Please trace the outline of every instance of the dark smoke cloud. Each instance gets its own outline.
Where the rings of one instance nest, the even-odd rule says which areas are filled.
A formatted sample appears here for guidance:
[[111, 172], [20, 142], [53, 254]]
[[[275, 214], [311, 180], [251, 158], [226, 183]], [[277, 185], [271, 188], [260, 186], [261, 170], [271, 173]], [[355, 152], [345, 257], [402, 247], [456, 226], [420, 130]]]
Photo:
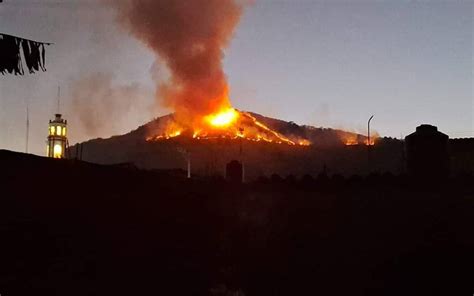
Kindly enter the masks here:
[[[95, 137], [101, 135], [111, 135], [122, 132], [127, 132], [131, 122], [135, 121], [136, 110], [146, 110], [151, 108], [139, 106], [146, 103], [151, 93], [141, 87], [136, 83], [124, 85], [115, 85], [112, 74], [96, 73], [91, 75], [83, 77], [73, 82], [70, 88], [69, 93], [73, 112], [68, 112], [75, 115], [71, 120], [78, 121], [70, 126], [75, 126], [76, 138], [80, 138]], [[142, 120], [149, 118], [151, 114], [144, 114], [140, 112]]]
[[220, 108], [230, 106], [227, 82], [222, 66], [223, 50], [228, 44], [241, 15], [244, 3], [234, 0], [125, 0], [123, 1], [114, 1], [113, 5], [118, 9], [118, 20], [127, 30], [153, 50], [159, 58], [163, 60], [170, 72], [170, 79], [165, 82], [157, 82], [157, 96], [166, 107], [174, 109], [181, 116], [197, 116], [215, 112]]

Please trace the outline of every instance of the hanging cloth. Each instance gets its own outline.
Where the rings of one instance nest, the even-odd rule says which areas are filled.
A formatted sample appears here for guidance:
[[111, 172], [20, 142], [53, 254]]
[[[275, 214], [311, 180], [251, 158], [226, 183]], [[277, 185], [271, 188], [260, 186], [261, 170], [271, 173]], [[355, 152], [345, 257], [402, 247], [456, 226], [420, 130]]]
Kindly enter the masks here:
[[7, 74], [23, 75], [24, 73], [21, 55], [20, 50], [20, 40], [13, 36], [0, 34], [0, 71], [2, 74], [9, 73]]
[[44, 65], [40, 51], [40, 46], [41, 48], [42, 44], [37, 42], [26, 40], [23, 39], [21, 42], [27, 68], [29, 69], [30, 74], [31, 74], [37, 71], [41, 70], [45, 71]]
[[[7, 74], [24, 75], [23, 64], [25, 62], [30, 74], [40, 71], [46, 71], [45, 64], [45, 45], [51, 45], [48, 43], [38, 42], [21, 38], [0, 33], [0, 73]], [[23, 52], [24, 62], [22, 58], [21, 50]]]

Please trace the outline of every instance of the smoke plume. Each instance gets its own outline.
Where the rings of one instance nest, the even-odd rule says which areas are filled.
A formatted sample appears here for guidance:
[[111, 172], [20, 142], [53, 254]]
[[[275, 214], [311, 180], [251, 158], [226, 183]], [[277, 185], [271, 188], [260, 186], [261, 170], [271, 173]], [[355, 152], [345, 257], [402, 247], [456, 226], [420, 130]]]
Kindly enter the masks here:
[[222, 65], [223, 51], [228, 44], [242, 13], [243, 5], [235, 0], [194, 0], [190, 1], [174, 0], [125, 0], [123, 1], [114, 1], [118, 11], [118, 20], [127, 30], [153, 50], [169, 69], [171, 78], [165, 82], [157, 82], [157, 96], [165, 106], [174, 110], [178, 116], [192, 118], [215, 112], [226, 107], [231, 107], [228, 95], [229, 91]]
[[105, 73], [96, 73], [91, 75], [82, 77], [71, 84], [69, 93], [72, 111], [67, 113], [76, 115], [70, 120], [78, 122], [70, 126], [81, 127], [75, 129], [76, 133], [75, 138], [86, 138], [92, 136], [98, 136], [104, 134], [116, 134], [126, 132], [130, 124], [138, 124], [142, 123], [137, 117], [147, 117], [151, 114], [143, 114], [143, 110], [149, 109], [147, 99], [151, 94], [136, 83], [117, 85], [115, 84], [113, 75]]

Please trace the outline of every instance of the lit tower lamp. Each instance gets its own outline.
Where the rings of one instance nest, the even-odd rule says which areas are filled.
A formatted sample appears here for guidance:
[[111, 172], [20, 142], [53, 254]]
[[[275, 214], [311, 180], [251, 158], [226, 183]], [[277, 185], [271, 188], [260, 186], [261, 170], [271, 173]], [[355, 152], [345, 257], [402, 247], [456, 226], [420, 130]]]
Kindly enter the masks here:
[[47, 156], [53, 158], [66, 158], [66, 151], [68, 143], [67, 138], [67, 120], [63, 119], [61, 114], [55, 114], [55, 119], [49, 121], [49, 128], [47, 142]]

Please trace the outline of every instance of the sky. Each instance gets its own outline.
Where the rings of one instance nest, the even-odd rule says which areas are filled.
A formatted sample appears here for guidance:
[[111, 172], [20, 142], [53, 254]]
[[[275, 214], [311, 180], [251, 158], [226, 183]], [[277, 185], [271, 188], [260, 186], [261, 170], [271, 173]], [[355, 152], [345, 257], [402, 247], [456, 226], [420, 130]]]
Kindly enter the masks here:
[[[345, 129], [364, 133], [367, 120], [374, 113], [372, 126], [380, 135], [401, 138], [414, 131], [420, 123], [432, 124], [451, 137], [474, 137], [473, 66], [473, 1], [389, 1], [355, 0], [349, 1], [257, 0], [246, 8], [229, 47], [225, 50], [224, 67], [230, 86], [232, 103], [236, 108], [302, 124]], [[26, 124], [26, 105], [30, 111], [29, 153], [45, 155], [48, 122], [58, 110], [58, 85], [61, 89], [59, 110], [68, 121], [70, 145], [96, 137], [104, 138], [128, 132], [153, 119], [171, 111], [155, 104], [155, 80], [166, 76], [166, 71], [148, 48], [127, 33], [116, 22], [113, 11], [96, 0], [5, 0], [0, 6], [0, 32], [35, 40], [55, 43], [46, 49], [46, 72], [22, 76], [0, 76], [0, 148], [25, 152]]]

